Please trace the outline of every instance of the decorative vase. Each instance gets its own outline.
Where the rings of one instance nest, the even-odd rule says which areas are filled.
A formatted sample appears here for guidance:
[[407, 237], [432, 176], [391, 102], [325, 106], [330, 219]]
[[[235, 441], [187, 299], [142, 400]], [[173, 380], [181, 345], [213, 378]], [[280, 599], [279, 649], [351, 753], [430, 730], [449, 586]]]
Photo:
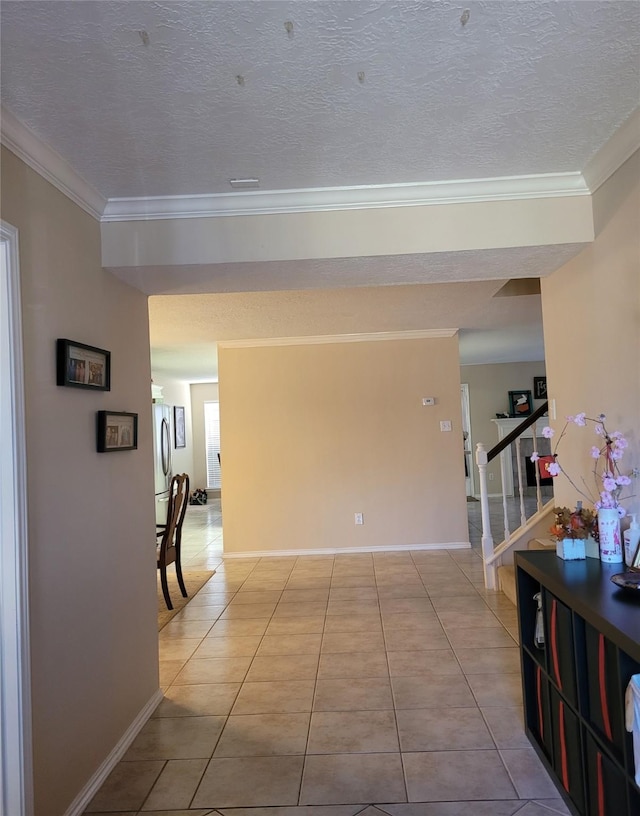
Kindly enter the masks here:
[[587, 558], [600, 559], [600, 554], [598, 542], [590, 535], [585, 541], [585, 553]]
[[586, 558], [585, 547], [585, 540], [566, 538], [565, 539], [561, 539], [556, 542], [556, 554], [564, 560], [582, 560]]
[[623, 558], [622, 541], [620, 531], [620, 518], [616, 508], [602, 508], [598, 510], [598, 524], [600, 555], [601, 561], [609, 563], [623, 563]]

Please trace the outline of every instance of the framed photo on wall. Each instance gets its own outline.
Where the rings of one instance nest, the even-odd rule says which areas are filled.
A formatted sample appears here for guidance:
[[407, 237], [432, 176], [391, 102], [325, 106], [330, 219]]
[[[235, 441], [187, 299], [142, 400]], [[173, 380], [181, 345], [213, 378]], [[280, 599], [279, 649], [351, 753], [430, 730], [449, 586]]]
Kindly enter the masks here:
[[185, 420], [185, 408], [180, 406], [174, 406], [174, 432], [175, 448], [182, 448], [186, 447]]
[[56, 348], [57, 356], [57, 385], [103, 391], [110, 391], [110, 359], [111, 355], [109, 351], [66, 339], [58, 339]]
[[520, 390], [516, 391], [508, 391], [509, 401], [509, 411], [511, 417], [526, 417], [532, 413], [532, 404], [531, 391], [527, 390]]
[[533, 377], [534, 387], [534, 399], [538, 399], [547, 400], [547, 377]]
[[137, 449], [138, 417], [137, 413], [107, 411], [97, 411], [97, 452], [109, 452], [133, 450]]

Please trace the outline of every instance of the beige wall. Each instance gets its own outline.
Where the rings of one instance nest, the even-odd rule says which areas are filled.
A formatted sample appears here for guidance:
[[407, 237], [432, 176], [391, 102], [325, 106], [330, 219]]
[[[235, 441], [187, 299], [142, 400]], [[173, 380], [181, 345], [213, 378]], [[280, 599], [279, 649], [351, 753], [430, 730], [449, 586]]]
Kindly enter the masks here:
[[[595, 242], [564, 267], [542, 281], [542, 289], [549, 396], [556, 401], [557, 421], [551, 424], [560, 432], [566, 415], [584, 411], [590, 416], [606, 413], [609, 431], [620, 430], [627, 436], [631, 445], [621, 463], [623, 472], [640, 464], [640, 152], [636, 152], [594, 195], [594, 211], [598, 232]], [[592, 466], [588, 451], [596, 438], [591, 427], [579, 428], [574, 426], [563, 440], [558, 451], [562, 464], [574, 480], [588, 479]], [[565, 478], [560, 477], [554, 481], [557, 503], [573, 505], [578, 496]], [[626, 506], [629, 510], [640, 512], [640, 484], [636, 482], [633, 491], [636, 495]]]
[[294, 260], [440, 252], [588, 242], [593, 239], [593, 220], [589, 196], [580, 195], [484, 201], [453, 202], [418, 206], [391, 206], [289, 213], [233, 215], [223, 217], [175, 218], [104, 222], [102, 226], [103, 248], [102, 263], [107, 268], [154, 267], [258, 261]]
[[[7, 150], [2, 150], [2, 218], [19, 229], [24, 349], [27, 449], [29, 574], [35, 816], [61, 816], [158, 688], [156, 589], [149, 381], [147, 298], [100, 269], [100, 225]], [[112, 391], [96, 393], [55, 386], [55, 338], [70, 338], [112, 351]], [[98, 455], [95, 437], [96, 411], [103, 409], [139, 412], [139, 450]]]
[[185, 434], [186, 448], [175, 448], [175, 430], [173, 415], [171, 424], [172, 442], [172, 473], [187, 473], [190, 478], [191, 487], [194, 487], [194, 445], [191, 414], [191, 391], [188, 383], [154, 373], [153, 378], [154, 385], [161, 386], [164, 403], [172, 407], [181, 406], [185, 408]]
[[[509, 413], [508, 391], [524, 389], [531, 391], [533, 396], [533, 377], [545, 376], [545, 362], [526, 362], [524, 363], [507, 363], [467, 366], [462, 366], [460, 372], [461, 382], [469, 384], [469, 397], [471, 421], [471, 446], [474, 464], [476, 444], [481, 441], [489, 451], [498, 441], [497, 425], [492, 421], [498, 412]], [[501, 494], [500, 460], [498, 456], [488, 465], [487, 474], [494, 477], [488, 484], [490, 493]], [[475, 494], [479, 496], [479, 483], [476, 468], [475, 473]], [[535, 410], [543, 401], [534, 399], [533, 404]]]
[[[461, 421], [458, 342], [453, 338], [251, 348], [219, 349], [222, 458], [224, 462], [223, 505], [225, 552], [272, 551], [384, 547], [468, 542]], [[436, 396], [437, 405], [426, 409], [421, 403], [422, 396]], [[453, 432], [440, 432], [439, 421], [452, 420]], [[354, 525], [354, 513], [364, 512], [364, 526]]]
[[219, 394], [218, 383], [203, 383], [190, 385], [191, 397], [191, 414], [193, 434], [194, 462], [194, 476], [193, 487], [207, 488], [206, 450], [205, 443], [204, 414], [204, 402], [219, 402]]

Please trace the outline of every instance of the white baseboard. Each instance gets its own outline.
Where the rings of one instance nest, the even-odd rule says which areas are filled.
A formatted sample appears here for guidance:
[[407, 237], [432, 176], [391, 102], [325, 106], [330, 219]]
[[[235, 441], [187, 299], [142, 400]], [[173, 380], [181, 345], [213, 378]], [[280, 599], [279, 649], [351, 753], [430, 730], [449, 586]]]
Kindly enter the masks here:
[[63, 816], [81, 816], [91, 800], [98, 791], [108, 776], [120, 760], [162, 699], [164, 694], [159, 688], [141, 710], [113, 749], [68, 808]]
[[342, 554], [409, 551], [464, 549], [471, 549], [471, 542], [447, 542], [445, 543], [435, 543], [427, 544], [362, 547], [328, 548], [280, 550], [261, 550], [242, 552], [231, 552], [223, 551], [224, 559], [230, 559], [297, 556], [314, 555], [337, 555]]

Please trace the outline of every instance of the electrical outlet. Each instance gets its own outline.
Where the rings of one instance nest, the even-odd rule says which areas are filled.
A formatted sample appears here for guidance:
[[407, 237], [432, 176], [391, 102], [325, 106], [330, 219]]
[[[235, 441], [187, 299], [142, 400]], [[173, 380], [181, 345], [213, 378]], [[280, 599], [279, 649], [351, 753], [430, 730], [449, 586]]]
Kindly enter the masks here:
[[443, 421], [440, 421], [440, 428], [441, 432], [450, 432], [452, 429], [452, 425], [451, 421], [445, 421], [447, 420]]
[[355, 524], [358, 525], [363, 525], [364, 523], [363, 513], [355, 513]]

